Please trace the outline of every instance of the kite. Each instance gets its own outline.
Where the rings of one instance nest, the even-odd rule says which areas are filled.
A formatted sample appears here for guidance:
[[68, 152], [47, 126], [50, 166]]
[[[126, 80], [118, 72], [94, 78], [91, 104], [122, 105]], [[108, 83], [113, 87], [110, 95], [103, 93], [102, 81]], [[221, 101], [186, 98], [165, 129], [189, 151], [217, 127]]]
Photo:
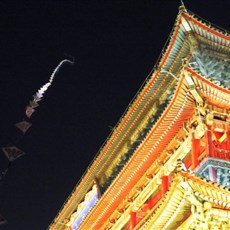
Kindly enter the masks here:
[[32, 125], [30, 122], [24, 121], [22, 121], [15, 124], [15, 125], [20, 131], [21, 129], [21, 131], [24, 135], [26, 132]]
[[[41, 101], [44, 94], [48, 89], [51, 85], [56, 75], [61, 67], [66, 63], [74, 64], [74, 57], [67, 55], [73, 59], [71, 60], [65, 59], [61, 61], [58, 65], [54, 70], [51, 75], [48, 82], [43, 85], [36, 93], [37, 94], [33, 95], [33, 100], [29, 102], [29, 103], [26, 107], [25, 112], [26, 118], [21, 121], [15, 124], [15, 125], [21, 132], [24, 135], [27, 131], [32, 125], [33, 124], [28, 121], [32, 115], [35, 111], [35, 108], [39, 106], [38, 102]], [[9, 169], [13, 161], [14, 161], [25, 154], [25, 152], [17, 147], [18, 142], [17, 138], [12, 142], [14, 143], [9, 144], [5, 147], [1, 147], [2, 153], [3, 152], [8, 160], [8, 164], [6, 168], [0, 174], [0, 180], [2, 180], [5, 176]], [[7, 220], [0, 214], [0, 225], [6, 224]]]
[[20, 149], [15, 146], [11, 146], [7, 147], [3, 147], [2, 150], [10, 162], [14, 161], [15, 160], [21, 156], [25, 154], [25, 152], [24, 152]]
[[35, 108], [39, 106], [38, 102], [41, 101], [44, 94], [48, 89], [51, 85], [55, 77], [55, 76], [59, 70], [62, 66], [63, 64], [67, 63], [74, 64], [74, 59], [72, 56], [73, 60], [72, 61], [68, 59], [66, 59], [62, 60], [59, 64], [54, 70], [50, 77], [48, 82], [41, 87], [36, 93], [37, 94], [33, 95], [33, 100], [28, 103], [30, 104], [26, 106], [25, 114], [29, 119], [34, 112], [35, 112]]
[[[15, 125], [21, 132], [24, 135], [32, 125], [32, 123], [28, 121], [32, 115], [35, 111], [35, 108], [39, 106], [38, 102], [41, 101], [44, 94], [48, 89], [51, 85], [56, 75], [60, 69], [65, 63], [74, 64], [74, 57], [67, 55], [68, 56], [73, 60], [66, 59], [62, 60], [57, 66], [52, 73], [47, 83], [46, 83], [37, 91], [35, 95], [33, 95], [33, 100], [29, 102], [30, 103], [26, 106], [25, 113], [25, 118], [21, 121], [15, 124]], [[18, 141], [16, 138], [14, 141], [6, 146], [1, 148], [2, 152], [4, 153], [7, 158], [9, 162], [7, 167], [0, 175], [0, 181], [7, 172], [12, 162], [18, 158], [25, 154], [25, 152], [17, 147]]]

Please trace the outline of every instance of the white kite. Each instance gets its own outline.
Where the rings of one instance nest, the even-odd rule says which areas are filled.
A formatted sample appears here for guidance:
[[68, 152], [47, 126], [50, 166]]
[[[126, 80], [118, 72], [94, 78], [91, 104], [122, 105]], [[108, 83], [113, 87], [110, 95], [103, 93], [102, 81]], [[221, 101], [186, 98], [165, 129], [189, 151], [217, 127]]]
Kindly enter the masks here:
[[59, 70], [62, 66], [63, 64], [67, 63], [74, 64], [74, 59], [72, 56], [73, 60], [72, 61], [67, 59], [62, 60], [59, 64], [54, 70], [50, 77], [48, 82], [41, 87], [36, 93], [37, 94], [33, 95], [33, 99], [26, 108], [25, 114], [29, 119], [34, 112], [35, 112], [35, 108], [39, 106], [38, 102], [41, 101], [42, 98], [44, 94], [48, 89], [51, 85], [53, 81], [55, 76]]

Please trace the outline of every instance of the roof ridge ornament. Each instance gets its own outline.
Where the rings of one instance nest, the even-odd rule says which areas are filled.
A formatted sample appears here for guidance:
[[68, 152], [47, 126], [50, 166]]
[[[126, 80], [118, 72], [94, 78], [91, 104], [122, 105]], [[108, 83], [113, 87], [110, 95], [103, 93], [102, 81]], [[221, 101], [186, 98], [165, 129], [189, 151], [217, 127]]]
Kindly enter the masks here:
[[180, 0], [181, 4], [179, 8], [180, 11], [184, 11], [187, 12], [187, 10], [183, 1], [184, 0]]
[[180, 0], [181, 5], [179, 7], [179, 11], [184, 12], [182, 11], [188, 12], [183, 1], [184, 0]]

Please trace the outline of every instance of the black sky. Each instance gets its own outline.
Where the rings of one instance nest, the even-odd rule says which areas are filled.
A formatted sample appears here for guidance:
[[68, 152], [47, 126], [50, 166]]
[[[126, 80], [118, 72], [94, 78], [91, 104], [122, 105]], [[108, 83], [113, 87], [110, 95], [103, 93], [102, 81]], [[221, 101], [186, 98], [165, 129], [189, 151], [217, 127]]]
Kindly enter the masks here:
[[[54, 82], [45, 95], [43, 100], [31, 119], [33, 126], [18, 144], [27, 154], [14, 162], [4, 179], [0, 183], [0, 213], [8, 220], [8, 224], [0, 226], [0, 229], [11, 230], [42, 230], [47, 228], [103, 143], [110, 132], [110, 126], [115, 126], [119, 119], [156, 62], [172, 28], [180, 4], [180, 0], [150, 0], [146, 1], [124, 0], [104, 0], [48, 1], [0, 1], [0, 105], [1, 111], [0, 118], [0, 142], [2, 147], [10, 142], [15, 131], [14, 124], [24, 118], [24, 108], [35, 93], [48, 79], [54, 69], [67, 53], [73, 55], [76, 59], [75, 66], [65, 65], [56, 77]], [[206, 19], [226, 29], [230, 29], [230, 1], [226, 0], [206, 1], [184, 1], [186, 7]], [[1, 151], [0, 160], [1, 171], [7, 166], [7, 160]]]

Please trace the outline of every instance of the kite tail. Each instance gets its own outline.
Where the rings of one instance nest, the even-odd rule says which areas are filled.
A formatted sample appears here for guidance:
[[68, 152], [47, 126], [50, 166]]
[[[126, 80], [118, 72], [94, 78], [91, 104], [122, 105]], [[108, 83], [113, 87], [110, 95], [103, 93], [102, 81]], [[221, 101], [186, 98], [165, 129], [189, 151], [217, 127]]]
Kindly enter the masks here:
[[51, 85], [55, 77], [59, 70], [62, 66], [63, 64], [67, 63], [74, 64], [74, 57], [73, 57], [70, 55], [67, 56], [72, 58], [72, 60], [66, 59], [62, 60], [54, 70], [51, 75], [48, 82], [41, 87], [36, 93], [37, 94], [33, 95], [33, 99], [26, 108], [25, 114], [29, 119], [34, 112], [35, 112], [35, 108], [39, 106], [38, 102], [41, 101], [42, 98], [44, 94], [48, 89]]
[[[34, 112], [36, 107], [39, 106], [38, 103], [42, 98], [44, 94], [51, 85], [53, 81], [55, 76], [58, 72], [62, 65], [66, 63], [74, 64], [74, 57], [73, 57], [69, 55], [65, 55], [70, 59], [66, 59], [62, 60], [54, 70], [51, 75], [48, 82], [41, 87], [36, 93], [33, 97], [33, 100], [29, 102], [29, 104], [26, 108], [25, 115], [26, 113], [27, 118], [30, 118], [33, 113]], [[15, 143], [16, 145], [19, 140], [16, 139], [13, 143], [14, 144], [12, 145], [8, 145], [6, 146], [1, 148], [2, 152], [4, 153], [8, 160], [8, 165], [3, 172], [0, 171], [0, 181], [4, 178], [8, 171], [13, 161], [25, 154], [25, 152], [14, 145]], [[23, 119], [23, 121], [17, 122], [15, 125], [24, 135], [27, 131], [32, 125], [28, 120], [29, 119]]]

